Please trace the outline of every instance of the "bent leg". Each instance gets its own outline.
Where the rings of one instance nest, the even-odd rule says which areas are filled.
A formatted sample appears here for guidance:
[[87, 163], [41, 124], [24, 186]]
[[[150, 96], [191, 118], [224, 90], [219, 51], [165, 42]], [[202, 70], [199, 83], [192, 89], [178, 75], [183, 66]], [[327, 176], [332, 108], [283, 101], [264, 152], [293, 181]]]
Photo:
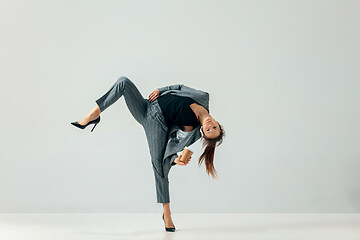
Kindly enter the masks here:
[[143, 97], [133, 82], [125, 76], [121, 76], [111, 87], [103, 96], [96, 100], [96, 102], [102, 112], [118, 100], [122, 96], [124, 95], [126, 104], [133, 117], [142, 125], [147, 111], [147, 101]]

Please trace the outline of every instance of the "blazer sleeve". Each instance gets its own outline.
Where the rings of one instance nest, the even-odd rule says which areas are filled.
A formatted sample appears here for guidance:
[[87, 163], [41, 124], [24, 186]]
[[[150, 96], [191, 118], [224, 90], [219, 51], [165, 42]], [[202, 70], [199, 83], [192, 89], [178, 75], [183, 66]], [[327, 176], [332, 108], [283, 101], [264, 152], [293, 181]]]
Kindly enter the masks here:
[[179, 157], [177, 156], [179, 155], [175, 154], [170, 158], [170, 162], [171, 166], [178, 165], [174, 162], [175, 158]]
[[178, 90], [182, 91], [183, 90], [187, 90], [191, 92], [194, 92], [201, 95], [205, 95], [205, 96], [209, 97], [209, 93], [204, 91], [187, 86], [183, 84], [173, 84], [175, 85], [171, 85], [163, 87], [158, 88], [160, 96], [163, 92], [170, 90]]
[[[187, 149], [193, 152], [193, 155], [199, 148], [201, 143], [199, 139], [198, 140], [191, 144], [192, 145], [186, 146], [185, 145], [184, 149]], [[176, 153], [178, 157], [179, 156], [183, 154], [183, 150], [181, 151], [180, 151]]]
[[184, 85], [182, 86], [182, 90], [185, 90], [193, 92], [203, 96], [207, 96], [205, 97], [209, 98], [209, 93], [201, 90], [197, 89]]
[[173, 84], [175, 85], [171, 85], [163, 87], [158, 88], [158, 90], [161, 92], [158, 94], [161, 94], [166, 91], [169, 90], [181, 90], [184, 85], [182, 84]]

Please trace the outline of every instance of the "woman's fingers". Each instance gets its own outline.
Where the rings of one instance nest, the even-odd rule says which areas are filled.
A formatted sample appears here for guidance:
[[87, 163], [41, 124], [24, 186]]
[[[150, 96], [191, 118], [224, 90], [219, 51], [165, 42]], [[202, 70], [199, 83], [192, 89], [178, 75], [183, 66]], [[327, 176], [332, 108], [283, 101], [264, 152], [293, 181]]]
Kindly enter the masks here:
[[179, 158], [180, 165], [186, 165], [181, 158], [182, 158], [182, 155], [180, 155]]
[[149, 100], [152, 101], [156, 99], [158, 95], [159, 94], [155, 91], [153, 91], [149, 96]]

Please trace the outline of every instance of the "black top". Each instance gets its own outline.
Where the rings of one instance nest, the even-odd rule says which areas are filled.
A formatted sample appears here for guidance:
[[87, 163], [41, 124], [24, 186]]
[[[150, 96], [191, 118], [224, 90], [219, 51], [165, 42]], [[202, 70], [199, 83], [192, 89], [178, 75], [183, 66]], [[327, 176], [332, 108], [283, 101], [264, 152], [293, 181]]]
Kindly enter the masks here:
[[200, 123], [197, 118], [190, 106], [193, 103], [197, 103], [195, 100], [189, 97], [177, 96], [169, 93], [158, 98], [158, 102], [160, 106], [167, 123], [168, 127], [173, 125], [182, 126], [190, 126], [197, 127]]

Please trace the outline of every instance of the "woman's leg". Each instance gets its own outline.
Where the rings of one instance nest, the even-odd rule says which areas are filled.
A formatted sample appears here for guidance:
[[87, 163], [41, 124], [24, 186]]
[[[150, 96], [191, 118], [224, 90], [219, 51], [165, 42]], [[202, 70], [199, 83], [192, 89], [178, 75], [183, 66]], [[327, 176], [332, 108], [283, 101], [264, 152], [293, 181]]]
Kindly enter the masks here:
[[147, 111], [147, 100], [143, 98], [143, 97], [133, 82], [125, 76], [121, 76], [111, 87], [103, 96], [96, 100], [99, 110], [102, 112], [118, 100], [122, 96], [124, 96], [126, 104], [133, 117], [142, 125]]
[[84, 125], [85, 125], [90, 121], [94, 120], [99, 117], [100, 113], [101, 113], [100, 108], [96, 105], [97, 106], [93, 108], [89, 114], [85, 116], [85, 117], [82, 121], [78, 121], [79, 124]]
[[[156, 191], [157, 201], [159, 203], [170, 203], [169, 192], [169, 183], [168, 179], [167, 172], [163, 173], [166, 169], [163, 164], [163, 158], [165, 151], [167, 143], [167, 133], [163, 127], [160, 124], [157, 119], [153, 118], [148, 118], [143, 126], [146, 134], [149, 149], [152, 163], [155, 180]], [[153, 110], [151, 107], [149, 111]]]
[[164, 213], [165, 225], [168, 228], [173, 228], [174, 226], [171, 216], [170, 205], [170, 203], [163, 203]]
[[[150, 152], [153, 169], [155, 180], [157, 202], [163, 204], [164, 212], [164, 216], [166, 227], [174, 227], [171, 217], [170, 207], [169, 204], [170, 200], [169, 189], [169, 181], [168, 177], [170, 166], [169, 161], [163, 162], [163, 158], [165, 151], [167, 143], [167, 131], [156, 118], [148, 118], [144, 125], [144, 127]], [[154, 114], [150, 111], [156, 111], [156, 108], [149, 108], [149, 115]]]
[[103, 96], [96, 100], [96, 106], [92, 110], [83, 120], [78, 122], [82, 125], [86, 125], [89, 122], [99, 117], [100, 113], [102, 112], [115, 102], [122, 96], [124, 95], [126, 104], [131, 113], [136, 120], [137, 120], [141, 125], [143, 121], [147, 111], [147, 100], [143, 98], [141, 94], [133, 82], [125, 76], [121, 76], [111, 87]]

